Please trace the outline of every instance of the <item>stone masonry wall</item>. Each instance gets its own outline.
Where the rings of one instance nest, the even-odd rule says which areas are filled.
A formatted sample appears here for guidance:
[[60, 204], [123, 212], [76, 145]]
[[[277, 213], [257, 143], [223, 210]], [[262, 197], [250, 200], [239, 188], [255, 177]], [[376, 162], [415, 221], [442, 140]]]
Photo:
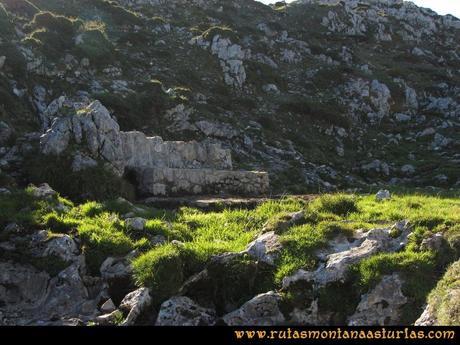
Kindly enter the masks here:
[[269, 182], [268, 174], [264, 172], [236, 171], [231, 171], [207, 169], [182, 169], [160, 168], [139, 168], [137, 173], [140, 189], [151, 195], [170, 195], [193, 194], [222, 194], [220, 193], [251, 195], [264, 194], [268, 192]]

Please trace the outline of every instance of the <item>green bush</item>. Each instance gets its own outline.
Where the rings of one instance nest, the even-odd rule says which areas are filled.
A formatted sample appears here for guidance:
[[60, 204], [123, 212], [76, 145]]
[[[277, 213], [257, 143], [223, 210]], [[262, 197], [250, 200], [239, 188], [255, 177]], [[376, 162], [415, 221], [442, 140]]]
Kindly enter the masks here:
[[328, 194], [320, 197], [313, 202], [312, 208], [320, 212], [331, 213], [340, 216], [345, 216], [349, 214], [354, 213], [359, 211], [356, 198], [352, 196], [344, 194]]
[[50, 12], [39, 12], [34, 17], [32, 21], [25, 28], [32, 32], [26, 39], [27, 43], [38, 46], [46, 56], [52, 58], [56, 56], [61, 56], [64, 52], [68, 51], [74, 47], [74, 39], [78, 29], [83, 23], [79, 20], [72, 19], [64, 16], [54, 14]]
[[60, 193], [69, 198], [81, 201], [92, 200], [98, 201], [102, 200], [115, 199], [121, 196], [126, 199], [131, 200], [135, 198], [135, 187], [125, 180], [107, 169], [100, 163], [98, 166], [89, 168], [75, 173], [72, 169], [72, 155], [63, 153], [60, 157], [49, 157], [38, 154], [32, 155], [26, 160], [25, 167], [30, 181], [35, 184], [48, 183]]
[[146, 253], [135, 259], [132, 263], [133, 271], [137, 286], [145, 286], [150, 288], [157, 303], [177, 293], [182, 284], [184, 279], [183, 272], [183, 263], [178, 248], [172, 245], [166, 245], [154, 249]]
[[83, 32], [81, 35], [81, 39], [82, 43], [77, 45], [77, 51], [81, 56], [88, 57], [91, 61], [93, 63], [97, 64], [102, 62], [106, 64], [112, 59], [113, 50], [113, 46], [106, 36], [101, 30], [95, 29], [94, 29]]

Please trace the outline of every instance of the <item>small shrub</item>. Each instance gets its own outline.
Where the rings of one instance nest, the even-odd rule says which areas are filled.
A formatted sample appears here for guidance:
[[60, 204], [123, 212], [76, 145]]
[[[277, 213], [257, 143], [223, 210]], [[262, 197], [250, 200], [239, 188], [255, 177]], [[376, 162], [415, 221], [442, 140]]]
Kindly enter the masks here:
[[166, 245], [154, 249], [146, 253], [135, 259], [132, 263], [133, 271], [137, 286], [144, 286], [148, 287], [152, 290], [152, 294], [158, 303], [176, 293], [182, 285], [184, 277], [182, 268], [183, 264], [179, 250], [174, 245]]
[[351, 213], [354, 213], [359, 211], [355, 197], [349, 195], [343, 194], [335, 194], [333, 195], [324, 195], [314, 201], [312, 207], [313, 209], [317, 209], [319, 212], [323, 212], [330, 213], [340, 216], [345, 216]]
[[63, 215], [59, 215], [55, 211], [44, 216], [43, 219], [42, 224], [52, 232], [63, 233], [68, 233], [75, 229], [80, 223], [75, 219], [69, 218]]
[[64, 153], [60, 156], [51, 158], [40, 154], [30, 155], [26, 161], [25, 167], [30, 181], [35, 184], [48, 183], [64, 196], [81, 201], [92, 200], [102, 200], [115, 199], [121, 196], [129, 200], [135, 198], [135, 187], [123, 178], [117, 176], [112, 172], [105, 168], [102, 163], [97, 166], [86, 169], [75, 173], [72, 169], [72, 153]]
[[102, 59], [105, 64], [111, 60], [113, 52], [113, 47], [112, 43], [108, 40], [107, 36], [99, 29], [91, 29], [82, 33], [80, 37], [81, 43], [77, 45], [77, 51], [81, 56], [88, 57], [92, 62], [96, 64], [100, 64]]

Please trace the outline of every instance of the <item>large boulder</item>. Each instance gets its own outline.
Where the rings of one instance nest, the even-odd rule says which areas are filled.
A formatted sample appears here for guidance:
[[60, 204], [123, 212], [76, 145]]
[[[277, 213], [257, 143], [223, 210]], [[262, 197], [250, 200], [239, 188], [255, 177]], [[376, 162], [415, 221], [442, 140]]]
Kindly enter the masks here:
[[86, 107], [80, 109], [77, 113], [62, 117], [58, 117], [54, 119], [50, 129], [46, 133], [42, 135], [40, 142], [42, 153], [49, 155], [61, 155], [73, 143], [77, 144], [85, 148], [92, 157], [102, 159], [109, 163], [120, 175], [124, 172], [125, 164], [123, 160], [123, 151], [119, 125], [111, 116], [108, 110], [98, 101], [94, 101]]

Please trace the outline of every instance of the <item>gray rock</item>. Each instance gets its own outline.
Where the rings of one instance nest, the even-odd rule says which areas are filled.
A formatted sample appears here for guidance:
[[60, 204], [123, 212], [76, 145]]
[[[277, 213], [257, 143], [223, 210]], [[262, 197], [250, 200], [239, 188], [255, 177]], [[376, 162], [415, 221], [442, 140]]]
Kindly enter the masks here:
[[47, 199], [55, 197], [58, 193], [52, 189], [47, 183], [44, 183], [37, 187], [33, 186], [31, 186], [32, 194], [34, 196], [37, 198], [43, 199]]
[[415, 168], [414, 166], [410, 164], [406, 164], [401, 168], [401, 172], [404, 174], [409, 176], [414, 174], [415, 172]]
[[9, 189], [5, 188], [0, 188], [0, 195], [10, 195], [11, 193], [11, 191]]
[[120, 279], [129, 278], [132, 272], [131, 267], [129, 263], [129, 259], [126, 257], [119, 258], [109, 257], [102, 264], [100, 268], [101, 277], [106, 280], [116, 279]]
[[6, 59], [6, 56], [0, 56], [0, 70], [4, 67]]
[[431, 250], [437, 252], [441, 249], [445, 241], [442, 233], [436, 233], [430, 237], [423, 240], [421, 244], [421, 249], [424, 250]]
[[379, 201], [383, 201], [391, 199], [391, 195], [390, 191], [386, 190], [380, 190], [376, 195], [376, 200]]
[[36, 325], [45, 324], [57, 318], [63, 320], [76, 317], [90, 319], [97, 313], [97, 299], [91, 299], [80, 272], [83, 268], [81, 261], [71, 265], [59, 273], [56, 277], [52, 278], [45, 272], [40, 272], [29, 266], [10, 263], [0, 263], [0, 299], [6, 302], [4, 306], [0, 307], [0, 311], [9, 324], [20, 325]]
[[143, 218], [137, 217], [135, 218], [131, 218], [125, 219], [125, 223], [128, 228], [129, 229], [137, 231], [140, 231], [144, 230], [147, 220]]
[[401, 123], [408, 122], [410, 121], [412, 117], [410, 115], [399, 113], [398, 113], [394, 115], [396, 116], [395, 117], [396, 121], [401, 122]]
[[262, 89], [263, 91], [270, 94], [271, 93], [275, 94], [279, 94], [280, 92], [278, 88], [275, 84], [267, 84], [262, 87]]
[[415, 321], [414, 325], [417, 326], [425, 326], [423, 327], [430, 326], [436, 326], [437, 324], [437, 319], [430, 305], [427, 305], [424, 310], [421, 316]]
[[96, 160], [86, 155], [85, 155], [78, 151], [78, 152], [75, 153], [73, 162], [72, 163], [72, 171], [77, 172], [79, 172], [87, 169], [90, 168], [96, 167], [98, 164]]
[[101, 326], [108, 326], [115, 325], [123, 315], [119, 310], [116, 310], [112, 312], [111, 313], [102, 315], [97, 317], [95, 320], [96, 323]]
[[400, 324], [401, 308], [406, 304], [408, 300], [402, 293], [403, 282], [398, 274], [394, 274], [383, 277], [381, 282], [371, 291], [367, 294], [363, 295], [359, 304], [354, 314], [348, 318], [348, 325], [353, 326], [377, 326], [396, 325]]
[[431, 145], [433, 149], [438, 150], [446, 147], [451, 144], [452, 140], [452, 139], [447, 138], [440, 134], [441, 133], [436, 133], [434, 137], [434, 139]]
[[148, 288], [141, 288], [132, 292], [125, 296], [120, 304], [119, 309], [127, 315], [126, 319], [122, 322], [121, 326], [127, 326], [134, 325], [138, 317], [151, 306], [152, 300], [150, 296], [150, 292]]
[[13, 131], [8, 124], [2, 121], [0, 121], [0, 145], [2, 145], [6, 144], [13, 134]]
[[271, 231], [259, 236], [256, 240], [249, 244], [245, 252], [251, 256], [261, 261], [271, 265], [275, 265], [275, 261], [278, 257], [282, 248], [279, 237], [275, 232]]
[[[347, 273], [350, 266], [362, 260], [380, 252], [394, 252], [399, 250], [406, 245], [408, 236], [411, 230], [408, 222], [400, 222], [389, 228], [378, 229], [374, 229], [367, 232], [359, 232], [355, 233], [352, 242], [340, 237], [330, 243], [330, 247], [327, 252], [318, 251], [317, 256], [326, 262], [320, 264], [317, 270], [311, 271], [299, 270], [292, 276], [283, 278], [283, 288], [287, 289], [294, 284], [300, 281], [311, 282], [316, 286], [321, 287], [333, 282], [344, 282], [347, 276]], [[399, 236], [394, 237], [394, 227], [400, 228]]]
[[258, 295], [244, 304], [239, 309], [224, 316], [223, 321], [230, 326], [269, 326], [280, 325], [285, 322], [285, 318], [278, 307], [281, 300], [281, 295], [272, 291], [267, 293]]
[[113, 299], [108, 299], [101, 307], [100, 309], [104, 314], [108, 314], [113, 312], [117, 309], [115, 305], [112, 300]]
[[46, 247], [43, 252], [42, 256], [54, 256], [59, 258], [66, 262], [71, 262], [78, 263], [80, 259], [79, 256], [79, 250], [77, 245], [73, 239], [67, 235], [63, 235], [61, 236], [55, 237], [46, 243]]
[[216, 314], [214, 310], [201, 307], [199, 305], [189, 298], [184, 296], [174, 297], [164, 302], [161, 306], [156, 322], [156, 326], [213, 326], [216, 322]]
[[113, 120], [108, 111], [100, 102], [94, 101], [87, 107], [80, 110], [78, 115], [64, 117], [55, 119], [51, 127], [41, 138], [40, 143], [42, 153], [49, 155], [59, 155], [67, 149], [71, 141], [83, 146], [90, 152], [92, 157], [102, 158], [112, 165], [115, 170], [120, 174], [124, 173], [123, 151], [121, 140], [119, 127], [117, 123]]
[[214, 123], [207, 121], [200, 121], [195, 123], [195, 126], [200, 130], [207, 136], [215, 137], [218, 138], [231, 139], [239, 135], [238, 131], [228, 124], [222, 123]]

